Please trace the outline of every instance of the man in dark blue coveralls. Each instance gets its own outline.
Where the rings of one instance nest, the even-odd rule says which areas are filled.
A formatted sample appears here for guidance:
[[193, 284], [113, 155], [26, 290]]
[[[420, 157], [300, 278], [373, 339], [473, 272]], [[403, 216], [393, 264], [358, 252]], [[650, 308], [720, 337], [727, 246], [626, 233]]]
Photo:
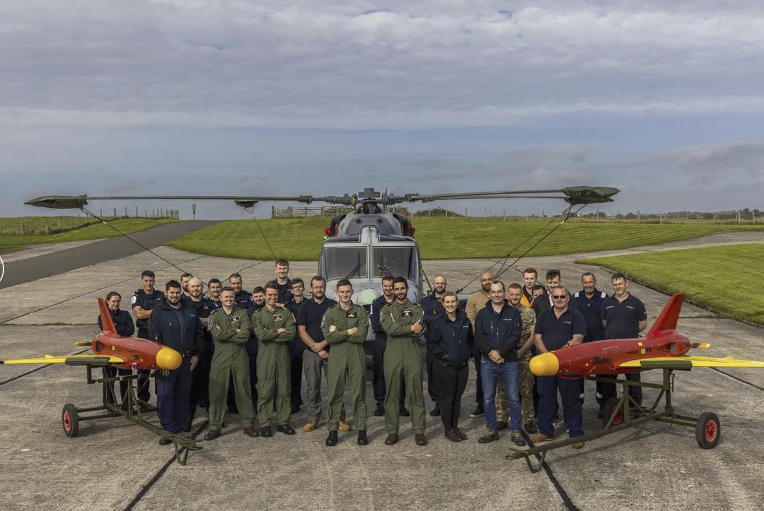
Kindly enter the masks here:
[[[182, 294], [181, 283], [171, 279], [166, 285], [166, 300], [155, 307], [150, 317], [151, 339], [174, 349], [180, 353], [182, 360], [180, 367], [174, 370], [159, 370], [156, 376], [156, 389], [158, 414], [162, 428], [168, 432], [177, 434], [182, 432], [187, 423], [192, 377], [192, 373], [204, 351], [204, 340], [202, 326], [194, 306], [181, 298]], [[166, 445], [172, 442], [168, 438], [161, 438], [159, 444]]]

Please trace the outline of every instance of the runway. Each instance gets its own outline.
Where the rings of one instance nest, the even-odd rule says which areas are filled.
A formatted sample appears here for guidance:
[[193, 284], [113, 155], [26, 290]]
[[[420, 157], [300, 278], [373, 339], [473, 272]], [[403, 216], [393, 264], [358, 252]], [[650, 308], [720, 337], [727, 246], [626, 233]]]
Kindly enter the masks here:
[[54, 275], [60, 274], [80, 268], [117, 258], [137, 254], [145, 250], [140, 245], [152, 249], [183, 235], [218, 223], [213, 221], [186, 221], [162, 224], [152, 228], [129, 235], [135, 242], [123, 236], [79, 244], [74, 247], [48, 253], [31, 258], [19, 257], [9, 257], [5, 265], [5, 275], [0, 282], [0, 290]]

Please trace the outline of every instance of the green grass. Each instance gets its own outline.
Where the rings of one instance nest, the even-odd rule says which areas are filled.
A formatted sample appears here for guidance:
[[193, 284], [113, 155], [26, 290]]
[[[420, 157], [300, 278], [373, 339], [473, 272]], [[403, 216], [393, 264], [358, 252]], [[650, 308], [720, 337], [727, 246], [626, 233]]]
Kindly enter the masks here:
[[[544, 226], [544, 222], [505, 221], [498, 219], [462, 218], [415, 218], [412, 222], [416, 229], [416, 236], [424, 259], [483, 258], [502, 257], [511, 250], [513, 255], [519, 256], [540, 239], [543, 233], [524, 243], [523, 242]], [[698, 237], [721, 231], [764, 230], [764, 226], [668, 224], [584, 223], [565, 223], [528, 254], [535, 256], [563, 254], [659, 244]], [[168, 245], [186, 251], [216, 256], [261, 259], [273, 258], [254, 220], [237, 220], [222, 222], [171, 241]], [[316, 260], [329, 218], [306, 218], [300, 219], [257, 220], [276, 256], [294, 260]], [[551, 230], [552, 224], [544, 232]]]
[[24, 250], [24, 247], [4, 247], [0, 246], [0, 255], [2, 255], [17, 251]]
[[597, 265], [622, 272], [632, 279], [669, 294], [682, 292], [690, 302], [720, 312], [733, 318], [764, 325], [764, 299], [761, 295], [760, 272], [764, 265], [764, 244], [745, 244], [740, 245], [653, 252], [632, 255], [584, 259], [576, 262]]
[[[99, 222], [72, 229], [68, 229], [63, 232], [48, 235], [44, 234], [0, 234], [0, 245], [6, 249], [33, 244], [78, 241], [119, 236], [117, 231]], [[115, 220], [105, 220], [112, 226], [127, 234], [144, 230], [162, 224], [177, 221], [172, 219], [162, 218], [156, 219], [134, 218], [120, 218]], [[13, 218], [6, 218], [0, 219], [0, 233], [3, 225], [13, 226], [17, 230], [20, 221], [36, 217], [25, 217], [25, 219]], [[65, 224], [62, 220], [62, 230]], [[53, 227], [49, 220], [49, 226]], [[25, 220], [25, 230], [27, 225]]]

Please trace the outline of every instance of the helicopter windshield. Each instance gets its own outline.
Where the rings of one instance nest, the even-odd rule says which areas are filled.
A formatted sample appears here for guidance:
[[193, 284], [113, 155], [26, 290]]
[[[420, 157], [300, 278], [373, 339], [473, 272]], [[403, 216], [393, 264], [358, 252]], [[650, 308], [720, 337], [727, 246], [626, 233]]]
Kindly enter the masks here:
[[354, 278], [366, 278], [368, 274], [367, 265], [367, 247], [325, 247], [323, 250], [323, 256], [324, 276], [327, 280], [331, 279]]
[[376, 247], [372, 249], [372, 273], [373, 277], [381, 277], [386, 275], [403, 276], [409, 279], [416, 279], [418, 274], [418, 263], [414, 247]]

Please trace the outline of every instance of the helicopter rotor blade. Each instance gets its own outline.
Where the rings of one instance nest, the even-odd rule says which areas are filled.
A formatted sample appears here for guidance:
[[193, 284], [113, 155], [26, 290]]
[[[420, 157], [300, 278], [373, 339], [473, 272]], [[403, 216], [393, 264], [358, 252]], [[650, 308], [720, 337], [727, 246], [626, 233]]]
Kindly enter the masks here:
[[620, 192], [617, 188], [605, 187], [578, 186], [554, 190], [496, 191], [431, 194], [407, 194], [399, 196], [386, 193], [372, 198], [368, 194], [333, 196], [315, 197], [311, 195], [285, 196], [248, 196], [234, 195], [230, 196], [212, 195], [155, 195], [143, 196], [139, 195], [117, 196], [57, 195], [42, 196], [24, 202], [28, 205], [54, 209], [81, 209], [91, 201], [126, 200], [229, 200], [244, 208], [250, 208], [261, 201], [280, 201], [306, 203], [322, 202], [347, 206], [354, 206], [361, 202], [371, 202], [386, 205], [392, 205], [407, 202], [428, 202], [438, 200], [484, 199], [532, 198], [549, 199], [562, 199], [573, 205], [613, 202], [612, 196]]
[[78, 195], [74, 196], [60, 195], [38, 197], [25, 202], [26, 205], [55, 209], [80, 209], [92, 201], [125, 200], [193, 200], [197, 201], [208, 200], [230, 200], [243, 207], [250, 207], [259, 201], [284, 201], [305, 203], [309, 204], [314, 200], [312, 196], [308, 195], [281, 197], [266, 196], [260, 197], [244, 196], [240, 195], [234, 196], [188, 195], [162, 195], [142, 196], [138, 195], [128, 196], [96, 196]]
[[[611, 197], [620, 192], [617, 188], [607, 187], [578, 186], [554, 190], [499, 191], [475, 192], [464, 192], [422, 195], [418, 194], [408, 194], [400, 197], [392, 196], [385, 197], [390, 204], [405, 202], [428, 202], [438, 200], [486, 199], [521, 198], [548, 199], [562, 199], [573, 205], [600, 203], [614, 201]], [[558, 195], [546, 195], [548, 194], [560, 194]]]

